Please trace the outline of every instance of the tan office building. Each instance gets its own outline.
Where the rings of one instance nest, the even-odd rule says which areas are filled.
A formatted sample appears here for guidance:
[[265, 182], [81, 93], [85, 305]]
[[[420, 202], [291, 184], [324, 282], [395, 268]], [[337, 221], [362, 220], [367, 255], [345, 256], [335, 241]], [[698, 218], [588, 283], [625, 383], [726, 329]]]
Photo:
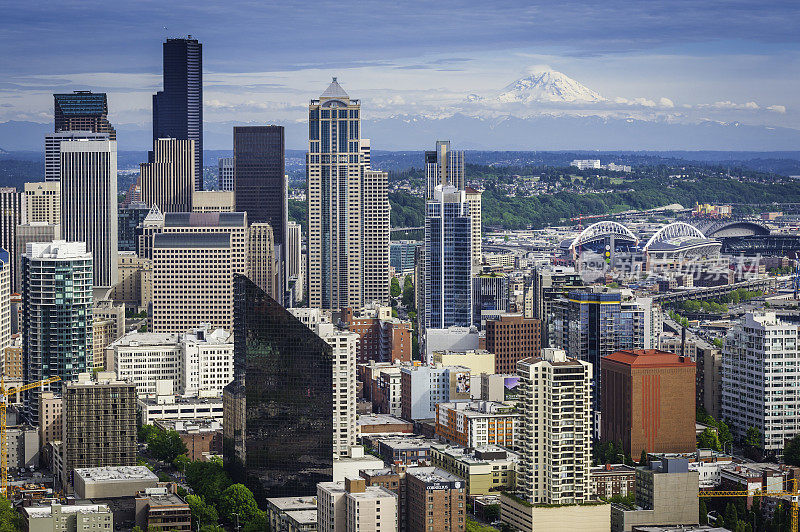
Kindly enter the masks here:
[[234, 267], [231, 248], [232, 235], [225, 233], [161, 233], [153, 236], [153, 263], [151, 328], [153, 332], [181, 333], [207, 322], [212, 329], [220, 328], [230, 332], [233, 326], [233, 281]]
[[276, 259], [275, 254], [273, 228], [267, 223], [254, 223], [249, 228], [247, 262], [247, 277], [279, 303], [283, 300], [282, 296], [279, 292], [282, 284], [280, 280], [280, 264]]
[[211, 190], [207, 191], [193, 191], [192, 212], [200, 213], [213, 212], [235, 212], [235, 199], [233, 190]]
[[61, 190], [60, 181], [49, 181], [47, 182], [25, 183], [24, 187], [26, 219], [27, 223], [40, 222], [56, 225], [61, 224]]
[[192, 196], [195, 186], [195, 146], [193, 140], [171, 139], [157, 139], [154, 143], [154, 162], [140, 163], [140, 181], [142, 202], [151, 207], [156, 204], [162, 212], [192, 212]]

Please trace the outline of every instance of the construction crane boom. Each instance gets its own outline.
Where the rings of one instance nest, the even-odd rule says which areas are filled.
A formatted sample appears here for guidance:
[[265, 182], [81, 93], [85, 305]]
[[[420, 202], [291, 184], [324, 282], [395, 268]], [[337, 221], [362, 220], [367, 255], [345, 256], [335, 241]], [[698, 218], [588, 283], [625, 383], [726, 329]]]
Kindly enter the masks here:
[[31, 383], [15, 388], [6, 389], [4, 380], [0, 380], [0, 495], [8, 497], [8, 474], [7, 451], [7, 438], [6, 434], [7, 428], [7, 409], [9, 396], [32, 389], [41, 387], [52, 383], [61, 380], [59, 376], [55, 376], [47, 379]]
[[800, 495], [797, 491], [797, 479], [790, 479], [786, 482], [790, 485], [790, 490], [781, 490], [763, 491], [759, 490], [739, 491], [700, 491], [697, 496], [706, 498], [719, 497], [778, 497], [789, 496], [791, 508], [791, 532], [798, 532], [798, 502], [800, 502]]

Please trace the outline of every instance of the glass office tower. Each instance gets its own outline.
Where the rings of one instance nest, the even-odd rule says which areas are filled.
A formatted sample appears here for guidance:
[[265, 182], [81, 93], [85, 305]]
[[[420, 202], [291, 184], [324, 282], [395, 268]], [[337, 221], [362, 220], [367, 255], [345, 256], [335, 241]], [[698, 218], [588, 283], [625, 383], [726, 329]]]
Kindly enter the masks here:
[[333, 375], [332, 348], [324, 341], [245, 276], [236, 275], [234, 285], [234, 380], [224, 390], [224, 429], [223, 450], [225, 466], [234, 480], [248, 486], [260, 502], [266, 497], [316, 494], [316, 483], [332, 480], [333, 444]]

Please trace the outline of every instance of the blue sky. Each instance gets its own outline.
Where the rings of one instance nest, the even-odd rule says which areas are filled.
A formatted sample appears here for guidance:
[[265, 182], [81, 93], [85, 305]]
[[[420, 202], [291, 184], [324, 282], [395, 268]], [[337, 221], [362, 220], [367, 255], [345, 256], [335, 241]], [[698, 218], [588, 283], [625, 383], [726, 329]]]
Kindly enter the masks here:
[[[351, 94], [364, 100], [365, 115], [423, 114], [433, 116], [459, 106], [468, 94], [490, 95], [533, 69], [548, 67], [562, 72], [608, 98], [610, 105], [580, 112], [677, 120], [717, 120], [798, 128], [800, 101], [800, 2], [704, 1], [574, 1], [552, 2], [487, 1], [385, 2], [163, 1], [0, 2], [0, 120], [51, 121], [52, 92], [88, 88], [109, 93], [113, 121], [122, 124], [150, 124], [150, 95], [160, 87], [161, 43], [168, 36], [194, 35], [204, 43], [206, 122], [303, 121], [306, 102], [320, 93], [334, 74]], [[547, 109], [528, 109], [523, 112], [555, 112]]]

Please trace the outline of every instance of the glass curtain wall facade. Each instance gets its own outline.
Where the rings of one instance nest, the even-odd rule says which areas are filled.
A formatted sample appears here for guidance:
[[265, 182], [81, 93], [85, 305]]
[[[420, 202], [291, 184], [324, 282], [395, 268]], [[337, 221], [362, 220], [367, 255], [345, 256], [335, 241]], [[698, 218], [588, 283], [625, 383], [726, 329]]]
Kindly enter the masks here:
[[225, 465], [235, 482], [244, 483], [252, 490], [257, 500], [263, 501], [265, 497], [314, 495], [317, 482], [332, 481], [333, 443], [333, 372], [332, 347], [246, 277], [236, 274], [234, 282], [234, 380], [224, 389], [224, 429], [223, 450]]

